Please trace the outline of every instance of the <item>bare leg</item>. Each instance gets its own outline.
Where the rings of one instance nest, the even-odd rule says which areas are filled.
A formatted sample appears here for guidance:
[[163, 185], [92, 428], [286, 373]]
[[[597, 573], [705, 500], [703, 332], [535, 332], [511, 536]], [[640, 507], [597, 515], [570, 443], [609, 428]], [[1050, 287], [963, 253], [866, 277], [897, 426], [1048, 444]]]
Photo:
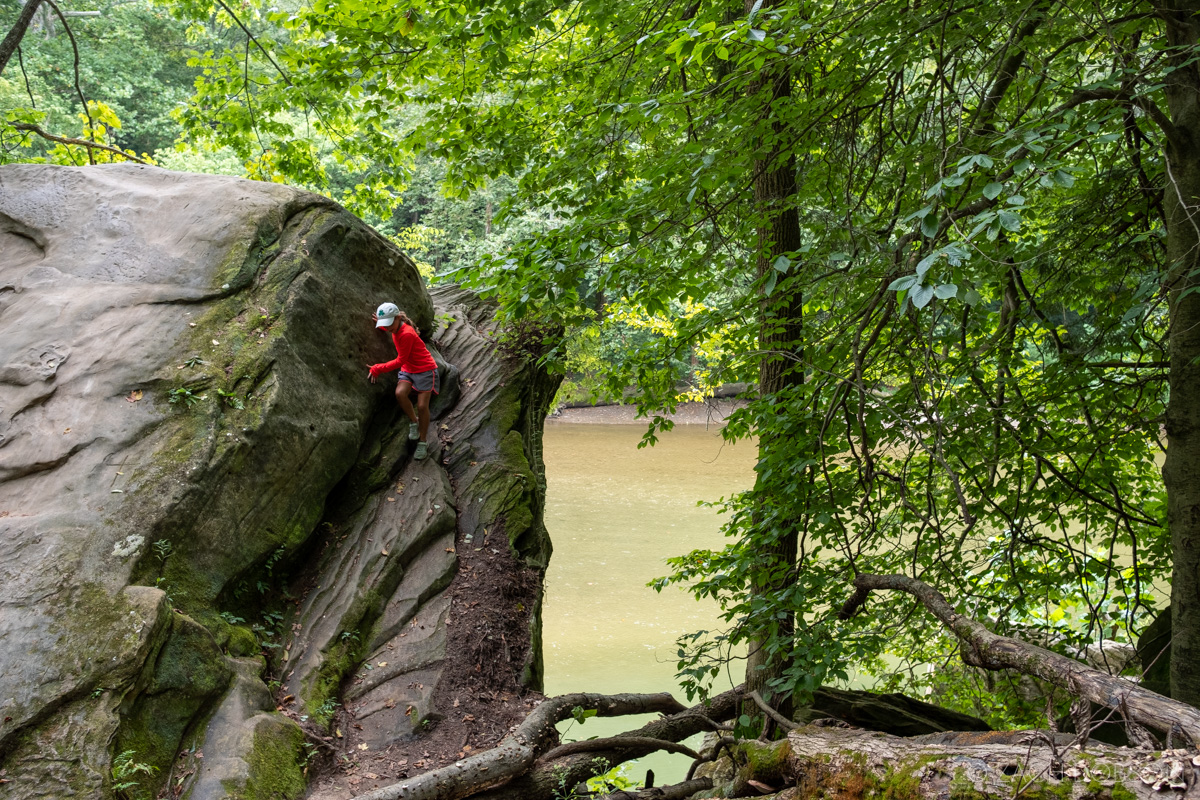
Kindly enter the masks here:
[[418, 417], [409, 396], [412, 388], [411, 382], [401, 381], [397, 384], [396, 393], [396, 399], [401, 409], [411, 422], [418, 423]]
[[430, 405], [432, 392], [418, 392], [418, 401], [417, 405], [419, 430], [419, 440], [425, 442], [430, 419]]

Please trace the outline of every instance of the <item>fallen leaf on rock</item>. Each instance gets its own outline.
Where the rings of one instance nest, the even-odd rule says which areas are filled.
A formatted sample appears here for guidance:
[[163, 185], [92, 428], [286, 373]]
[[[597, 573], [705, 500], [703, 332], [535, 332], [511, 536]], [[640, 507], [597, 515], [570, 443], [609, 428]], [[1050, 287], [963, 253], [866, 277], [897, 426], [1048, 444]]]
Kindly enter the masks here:
[[389, 551], [385, 549], [384, 548], [381, 552], [381, 554], [385, 556], [389, 555]]
[[386, 667], [389, 663], [385, 661], [380, 661], [379, 663], [378, 661], [378, 666], [382, 668], [382, 667]]
[[128, 401], [126, 402], [135, 403], [143, 399], [144, 394], [142, 390], [134, 390], [125, 398]]
[[395, 502], [395, 498], [393, 497], [388, 497], [387, 500], [387, 502]]
[[71, 432], [72, 429], [69, 427], [63, 431], [63, 435], [65, 435]]
[[371, 772], [363, 774], [366, 779], [375, 780], [379, 778], [378, 774]]
[[338, 738], [343, 738], [343, 735], [339, 727], [335, 731], [335, 736]]
[[445, 548], [445, 551], [450, 553], [454, 553], [455, 552], [454, 548], [450, 547], [452, 548]]
[[455, 698], [453, 702], [452, 707], [456, 708], [459, 707], [460, 703], [459, 699]]
[[359, 750], [365, 751], [369, 749], [369, 746], [365, 743], [361, 743], [357, 746]]

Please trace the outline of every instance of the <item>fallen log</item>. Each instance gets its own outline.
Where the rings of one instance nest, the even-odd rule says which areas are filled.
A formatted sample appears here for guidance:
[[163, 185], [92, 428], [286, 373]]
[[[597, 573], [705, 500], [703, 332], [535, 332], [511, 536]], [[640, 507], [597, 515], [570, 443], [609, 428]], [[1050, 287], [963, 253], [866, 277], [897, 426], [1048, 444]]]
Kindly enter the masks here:
[[1182, 732], [1195, 744], [1200, 744], [1200, 710], [1165, 697], [1119, 677], [1113, 676], [1067, 657], [1017, 639], [994, 634], [980, 623], [956, 612], [944, 596], [930, 585], [905, 575], [873, 575], [861, 574], [853, 581], [857, 591], [845, 603], [839, 615], [843, 620], [852, 617], [862, 608], [873, 590], [899, 590], [913, 595], [960, 640], [962, 659], [966, 664], [990, 670], [1009, 669], [1041, 678], [1066, 689], [1078, 696], [1119, 712], [1140, 725], [1164, 732]]
[[398, 782], [358, 796], [359, 800], [458, 800], [475, 795], [489, 788], [504, 784], [527, 771], [541, 750], [558, 735], [554, 725], [570, 716], [575, 707], [596, 711], [599, 716], [618, 716], [647, 713], [676, 713], [687, 710], [669, 694], [630, 694], [608, 695], [577, 693], [547, 699], [494, 748], [433, 771]]
[[783, 742], [742, 741], [733, 750], [733, 757], [726, 755], [697, 769], [697, 777], [711, 778], [714, 788], [700, 793], [695, 798], [752, 796], [766, 792], [778, 792], [777, 799], [892, 797], [908, 800], [944, 800], [949, 797], [975, 800], [1012, 800], [1016, 798], [1070, 798], [1074, 800], [1183, 800], [1195, 797], [1200, 756], [1177, 749], [1160, 753], [1092, 744], [1085, 753], [1076, 746], [1063, 746], [1063, 738], [1041, 731], [938, 734], [945, 742], [900, 737], [869, 731], [811, 726], [790, 733]]

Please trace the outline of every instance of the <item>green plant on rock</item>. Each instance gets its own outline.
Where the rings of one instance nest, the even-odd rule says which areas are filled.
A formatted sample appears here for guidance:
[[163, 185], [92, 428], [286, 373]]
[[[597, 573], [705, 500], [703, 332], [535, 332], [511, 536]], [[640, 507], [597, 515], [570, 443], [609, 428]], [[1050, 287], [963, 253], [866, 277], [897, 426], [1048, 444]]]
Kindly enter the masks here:
[[329, 724], [337, 710], [341, 704], [330, 697], [324, 701], [312, 714], [312, 720], [317, 724], [323, 727]]
[[180, 387], [170, 390], [168, 397], [168, 402], [173, 405], [183, 405], [188, 407], [192, 406], [203, 397], [196, 394], [188, 387]]
[[165, 562], [169, 557], [173, 551], [173, 546], [169, 540], [165, 539], [159, 539], [154, 542], [153, 549], [160, 562]]
[[245, 401], [234, 392], [230, 391], [226, 391], [218, 389], [216, 393], [224, 402], [228, 406], [236, 410], [243, 410], [245, 407]]
[[126, 750], [115, 757], [110, 771], [113, 784], [112, 788], [114, 792], [123, 797], [145, 797], [150, 794], [145, 790], [141, 788], [140, 780], [145, 777], [149, 777], [158, 771], [157, 767], [136, 761], [136, 753], [132, 750]]

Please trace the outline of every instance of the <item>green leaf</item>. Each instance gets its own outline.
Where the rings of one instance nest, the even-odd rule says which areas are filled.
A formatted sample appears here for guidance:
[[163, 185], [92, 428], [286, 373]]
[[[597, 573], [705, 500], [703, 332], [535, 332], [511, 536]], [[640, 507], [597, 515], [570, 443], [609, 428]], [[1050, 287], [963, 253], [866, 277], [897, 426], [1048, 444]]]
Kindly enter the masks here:
[[932, 214], [922, 218], [921, 225], [921, 233], [928, 238], [933, 238], [937, 236], [940, 226], [938, 216]]
[[935, 295], [940, 299], [947, 299], [958, 296], [958, 287], [954, 284], [943, 284], [936, 287], [934, 290]]
[[909, 296], [913, 304], [917, 309], [922, 308], [930, 302], [934, 296], [935, 291], [933, 287], [926, 285], [920, 285], [913, 288]]
[[1018, 215], [1010, 211], [1005, 210], [999, 212], [998, 218], [1001, 226], [1008, 231], [1015, 232], [1021, 229], [1021, 221]]
[[1003, 184], [998, 182], [991, 182], [985, 186], [982, 193], [984, 197], [990, 200], [993, 200], [997, 198], [1003, 190]]
[[1075, 180], [1073, 176], [1061, 169], [1059, 169], [1054, 171], [1051, 176], [1054, 183], [1064, 188], [1071, 188], [1074, 184]]
[[786, 255], [780, 255], [773, 263], [772, 265], [775, 270], [781, 273], [786, 273], [789, 269], [792, 262]]

